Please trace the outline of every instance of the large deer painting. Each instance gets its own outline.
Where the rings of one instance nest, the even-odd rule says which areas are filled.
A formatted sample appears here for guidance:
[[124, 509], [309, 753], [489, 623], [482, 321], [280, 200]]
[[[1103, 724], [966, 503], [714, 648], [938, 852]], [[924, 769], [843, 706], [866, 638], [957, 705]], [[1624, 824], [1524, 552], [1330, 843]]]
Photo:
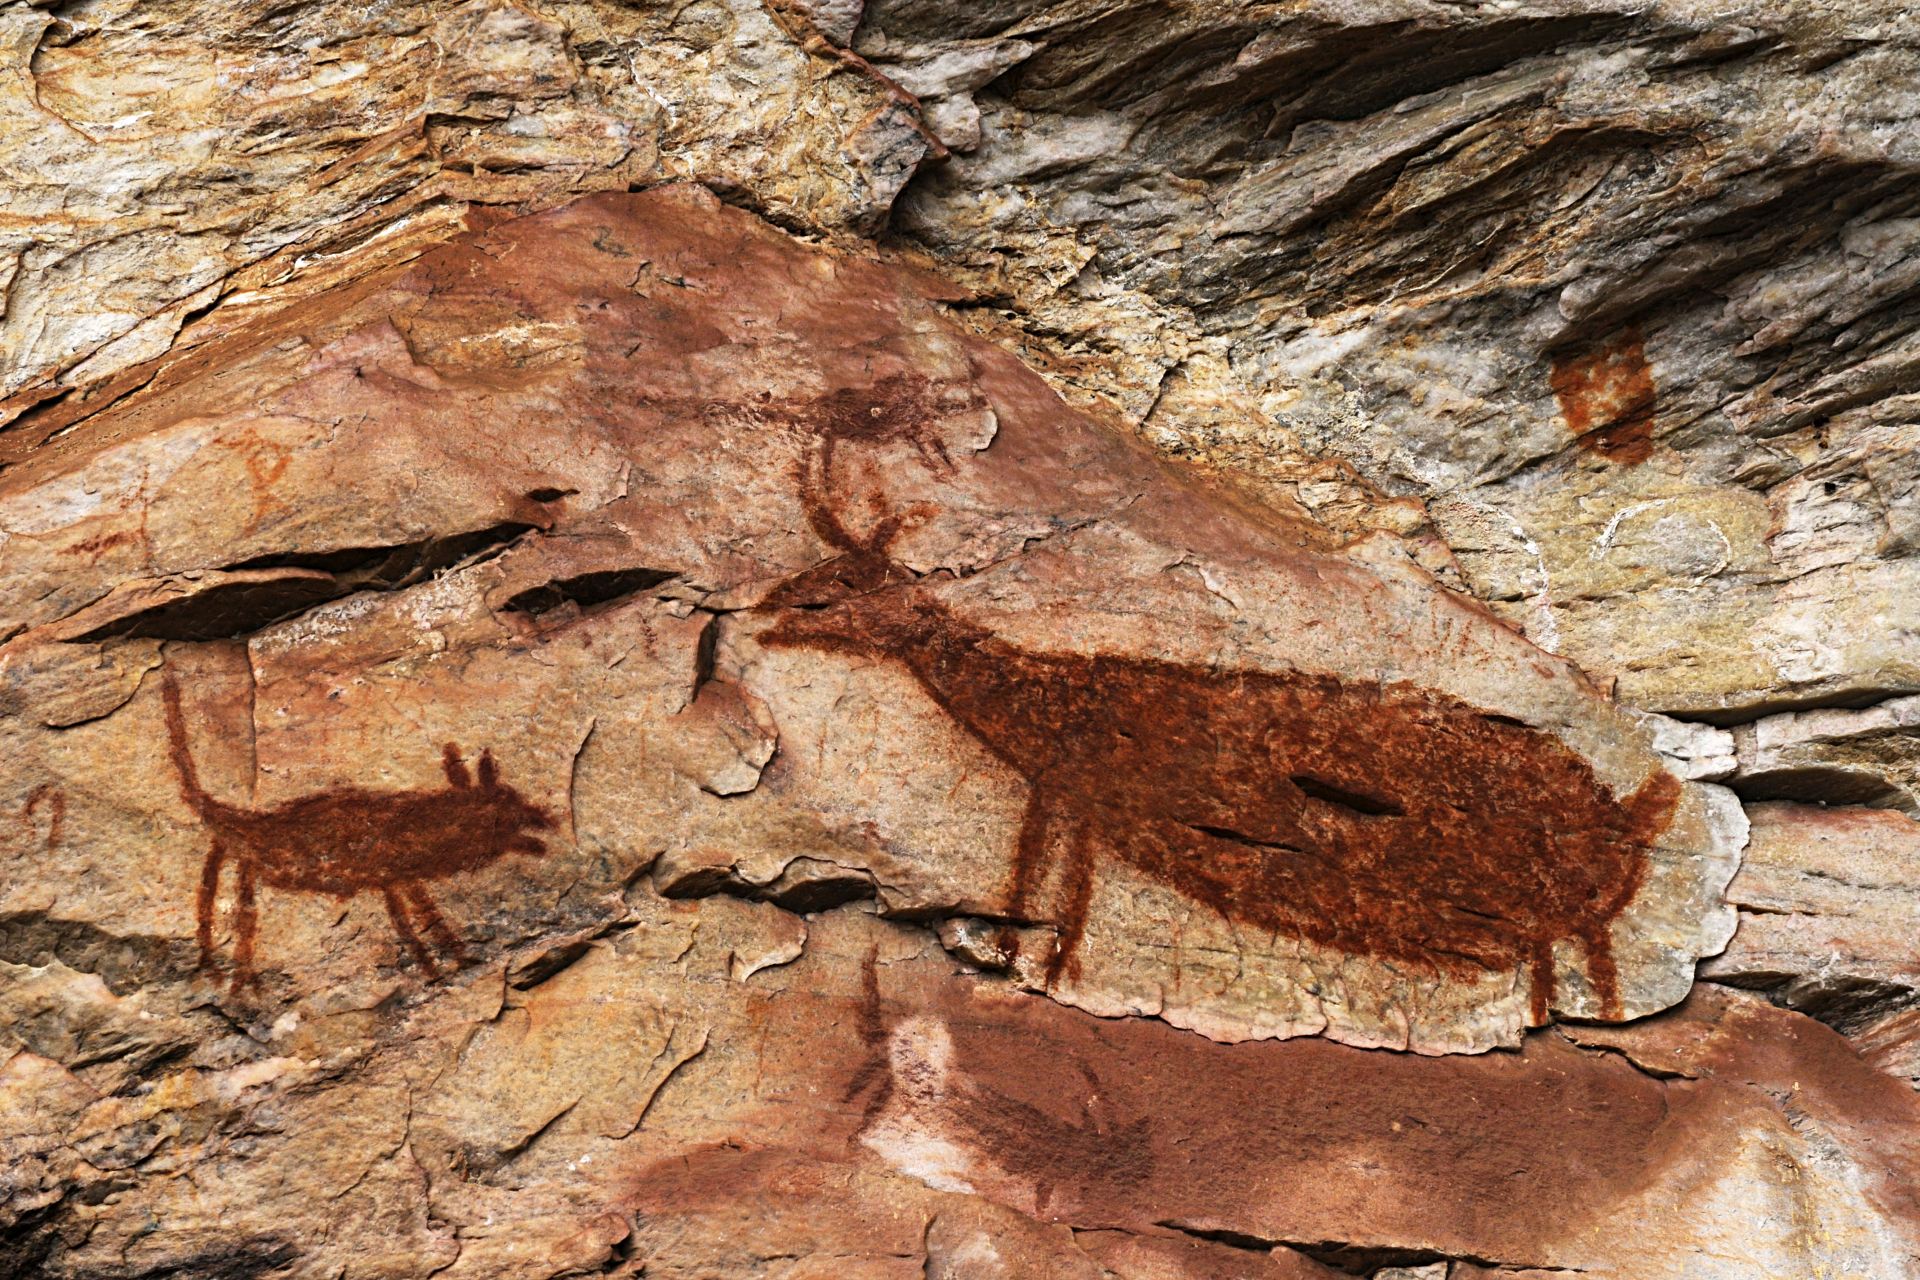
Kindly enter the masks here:
[[[1583, 947], [1589, 979], [1608, 1017], [1622, 1014], [1611, 930], [1646, 878], [1648, 850], [1673, 819], [1680, 784], [1658, 771], [1630, 795], [1616, 795], [1557, 737], [1427, 688], [1342, 681], [1334, 676], [1204, 667], [1128, 656], [1027, 651], [960, 617], [889, 553], [902, 525], [899, 513], [882, 514], [857, 534], [834, 489], [835, 457], [845, 447], [906, 441], [934, 468], [952, 466], [930, 426], [937, 412], [922, 383], [893, 377], [864, 392], [837, 392], [794, 416], [806, 433], [798, 479], [807, 519], [833, 557], [781, 584], [761, 606], [778, 615], [763, 644], [886, 659], [905, 667], [932, 701], [1026, 783], [1029, 793], [1002, 908], [1007, 920], [1056, 924], [1059, 942], [1047, 965], [1049, 983], [1076, 970], [1099, 865], [1116, 861], [1241, 925], [1455, 976], [1525, 967], [1533, 1021], [1544, 1022], [1555, 994], [1554, 944], [1567, 939]], [[1056, 901], [1040, 903], [1045, 885], [1058, 881]]]

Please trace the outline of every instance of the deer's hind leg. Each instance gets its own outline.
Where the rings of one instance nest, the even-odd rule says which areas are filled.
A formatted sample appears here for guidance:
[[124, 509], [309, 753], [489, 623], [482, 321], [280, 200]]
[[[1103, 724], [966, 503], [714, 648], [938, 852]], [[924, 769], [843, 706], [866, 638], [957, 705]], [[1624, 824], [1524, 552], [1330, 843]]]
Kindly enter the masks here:
[[1529, 959], [1529, 981], [1531, 1026], [1544, 1026], [1547, 1022], [1556, 987], [1555, 970], [1552, 939], [1536, 942]]
[[1047, 978], [1050, 987], [1064, 973], [1077, 979], [1081, 971], [1078, 953], [1084, 934], [1091, 903], [1093, 884], [1093, 852], [1087, 822], [1074, 823], [1068, 837], [1065, 875], [1063, 886], [1065, 898], [1056, 950], [1048, 965]]
[[1617, 1021], [1624, 1017], [1619, 982], [1618, 968], [1612, 952], [1611, 930], [1608, 923], [1600, 923], [1585, 933], [1583, 939], [1588, 960], [1588, 974], [1590, 983], [1601, 1004], [1600, 1015], [1603, 1019]]
[[400, 888], [389, 884], [383, 890], [384, 901], [394, 928], [418, 962], [431, 978], [438, 978], [440, 970], [430, 950], [426, 947], [410, 918], [407, 903]]
[[410, 882], [398, 889], [413, 913], [418, 915], [435, 944], [453, 959], [457, 967], [465, 967], [471, 960], [463, 942], [441, 913], [424, 885]]

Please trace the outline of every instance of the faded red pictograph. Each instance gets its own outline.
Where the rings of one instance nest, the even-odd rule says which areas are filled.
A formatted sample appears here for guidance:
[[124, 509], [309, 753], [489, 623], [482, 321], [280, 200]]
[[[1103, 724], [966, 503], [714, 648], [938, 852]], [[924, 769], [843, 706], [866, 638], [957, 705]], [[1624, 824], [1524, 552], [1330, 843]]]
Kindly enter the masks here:
[[1640, 329], [1631, 326], [1609, 340], [1576, 357], [1566, 356], [1554, 360], [1549, 381], [1568, 427], [1581, 450], [1631, 467], [1644, 462], [1652, 455], [1656, 395]]
[[[889, 659], [905, 667], [933, 702], [1028, 784], [1028, 798], [1002, 910], [1009, 921], [1054, 923], [1060, 933], [1047, 978], [1076, 970], [1100, 861], [1118, 862], [1244, 926], [1458, 977], [1525, 966], [1534, 1022], [1544, 1022], [1554, 995], [1554, 944], [1576, 941], [1607, 1017], [1622, 1014], [1611, 928], [1645, 881], [1648, 850], [1673, 819], [1680, 785], [1663, 771], [1619, 798], [1557, 737], [1427, 688], [1342, 681], [1332, 676], [1215, 669], [1133, 657], [1028, 652], [957, 616], [888, 553], [901, 521], [891, 514], [856, 536], [835, 506], [832, 482], [835, 451], [848, 441], [911, 441], [934, 466], [949, 465], [922, 427], [935, 415], [924, 386], [899, 377], [880, 384], [857, 405], [845, 391], [817, 405], [799, 479], [810, 525], [838, 555], [782, 583], [761, 606], [779, 617], [761, 638], [766, 645]], [[1054, 878], [1061, 888], [1050, 910], [1038, 900]]]
[[62, 790], [52, 783], [43, 783], [36, 786], [29, 792], [20, 812], [20, 821], [31, 830], [40, 814], [44, 813], [46, 825], [45, 848], [50, 851], [59, 845], [63, 837], [66, 815], [66, 799]]
[[490, 751], [483, 751], [471, 774], [456, 744], [446, 743], [441, 760], [448, 785], [431, 789], [375, 791], [352, 787], [331, 787], [270, 808], [258, 809], [224, 804], [201, 785], [192, 757], [178, 683], [163, 669], [162, 682], [170, 754], [184, 799], [205, 825], [210, 838], [196, 903], [197, 937], [203, 966], [213, 968], [216, 907], [224, 868], [230, 862], [236, 870], [232, 991], [257, 982], [253, 964], [258, 932], [258, 892], [262, 886], [348, 899], [368, 891], [381, 894], [395, 931], [430, 977], [441, 970], [421, 931], [460, 966], [468, 962], [465, 946], [440, 912], [427, 888], [428, 882], [483, 867], [509, 854], [543, 855], [548, 849], [534, 833], [554, 829], [554, 817], [501, 779]]
[[[1084, 1178], [1124, 1187], [1152, 1182], [1151, 1116], [1124, 1113], [1114, 1106], [1112, 1090], [1094, 1069], [1030, 1027], [1011, 1027], [937, 1016], [955, 1052], [953, 1061], [929, 1061], [911, 1054], [911, 1027], [890, 1016], [879, 986], [877, 952], [870, 952], [863, 964], [858, 1030], [867, 1053], [844, 1091], [842, 1102], [862, 1104], [855, 1140], [872, 1132], [892, 1103], [908, 1108], [931, 1099], [912, 1094], [936, 1094], [939, 1115], [914, 1116], [914, 1124], [945, 1124], [968, 1146], [983, 1152], [1008, 1173], [1031, 1180], [1038, 1210], [1046, 1212], [1056, 1192], [1055, 1181], [1064, 1168]], [[1036, 1055], [1077, 1077], [1074, 1088], [1056, 1093], [1011, 1093], [965, 1067], [975, 1055], [993, 1064], [1009, 1054]], [[895, 1037], [908, 1031], [907, 1053], [896, 1056]], [[915, 1009], [916, 1020], [928, 1021], [927, 1012]]]

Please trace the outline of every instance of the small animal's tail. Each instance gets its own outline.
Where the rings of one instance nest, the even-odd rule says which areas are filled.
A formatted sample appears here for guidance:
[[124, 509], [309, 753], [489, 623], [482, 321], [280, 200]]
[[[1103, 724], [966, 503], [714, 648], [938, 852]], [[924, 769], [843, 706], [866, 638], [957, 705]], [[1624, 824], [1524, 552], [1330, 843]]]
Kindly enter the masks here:
[[181, 702], [180, 690], [172, 672], [162, 664], [162, 688], [169, 744], [169, 754], [178, 776], [183, 800], [204, 819], [218, 806], [201, 785], [192, 759]]

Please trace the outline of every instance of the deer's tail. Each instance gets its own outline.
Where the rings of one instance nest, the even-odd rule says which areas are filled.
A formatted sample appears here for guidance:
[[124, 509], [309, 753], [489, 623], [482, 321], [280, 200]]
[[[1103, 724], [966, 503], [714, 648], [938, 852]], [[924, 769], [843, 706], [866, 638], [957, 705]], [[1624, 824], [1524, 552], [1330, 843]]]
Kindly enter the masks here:
[[162, 689], [169, 745], [169, 754], [177, 773], [183, 799], [204, 819], [218, 806], [204, 789], [198, 777], [191, 753], [181, 701], [180, 690], [172, 671], [162, 664]]
[[1647, 877], [1647, 855], [1670, 824], [1681, 797], [1681, 786], [1673, 775], [1662, 769], [1657, 771], [1621, 804], [1625, 824], [1620, 836], [1630, 851], [1625, 874], [1604, 909], [1604, 919], [1610, 922], [1622, 912], [1637, 896]]

